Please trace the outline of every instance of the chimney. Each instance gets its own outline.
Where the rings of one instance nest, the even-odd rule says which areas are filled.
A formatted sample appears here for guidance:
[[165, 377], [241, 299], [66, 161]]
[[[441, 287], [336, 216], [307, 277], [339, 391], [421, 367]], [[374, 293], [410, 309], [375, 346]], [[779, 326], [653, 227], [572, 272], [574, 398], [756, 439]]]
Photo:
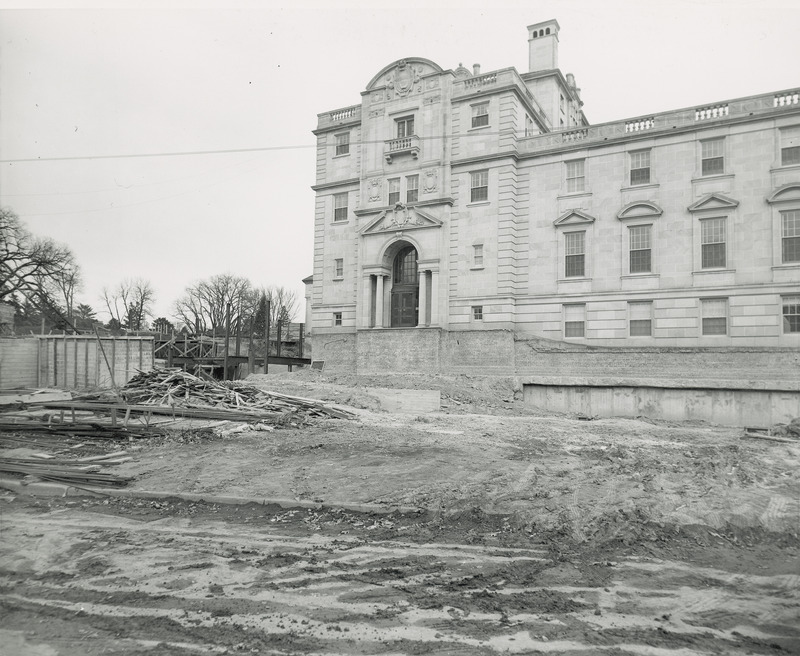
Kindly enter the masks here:
[[477, 64], [473, 64], [473, 75], [476, 76], [480, 75], [480, 64], [476, 63]]
[[553, 19], [528, 26], [529, 42], [529, 72], [534, 72], [558, 69], [558, 33], [560, 28], [558, 22], [554, 19]]

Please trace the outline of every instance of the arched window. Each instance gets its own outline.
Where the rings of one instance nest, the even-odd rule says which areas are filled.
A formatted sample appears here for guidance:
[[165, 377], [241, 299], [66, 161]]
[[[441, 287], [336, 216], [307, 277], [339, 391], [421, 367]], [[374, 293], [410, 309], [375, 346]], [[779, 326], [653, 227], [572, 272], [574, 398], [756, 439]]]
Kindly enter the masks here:
[[416, 250], [412, 247], [406, 247], [396, 255], [394, 266], [394, 283], [399, 284], [408, 284], [412, 285], [418, 283], [417, 258]]

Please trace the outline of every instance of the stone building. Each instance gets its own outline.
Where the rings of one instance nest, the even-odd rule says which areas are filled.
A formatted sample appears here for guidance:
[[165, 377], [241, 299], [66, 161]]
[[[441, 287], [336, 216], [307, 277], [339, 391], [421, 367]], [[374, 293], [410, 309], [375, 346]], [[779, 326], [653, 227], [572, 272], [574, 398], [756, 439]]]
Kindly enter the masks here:
[[596, 374], [633, 377], [689, 375], [708, 379], [719, 368], [729, 378], [799, 378], [796, 352], [800, 344], [800, 98], [798, 88], [594, 125], [588, 123], [575, 77], [558, 69], [559, 23], [551, 20], [528, 26], [529, 71], [444, 69], [432, 61], [412, 57], [385, 65], [367, 84], [357, 105], [318, 114], [314, 263], [313, 278], [308, 278], [312, 353], [331, 367], [362, 372], [407, 371], [482, 372], [528, 375], [586, 376], [586, 365], [542, 364], [541, 353], [605, 353]]

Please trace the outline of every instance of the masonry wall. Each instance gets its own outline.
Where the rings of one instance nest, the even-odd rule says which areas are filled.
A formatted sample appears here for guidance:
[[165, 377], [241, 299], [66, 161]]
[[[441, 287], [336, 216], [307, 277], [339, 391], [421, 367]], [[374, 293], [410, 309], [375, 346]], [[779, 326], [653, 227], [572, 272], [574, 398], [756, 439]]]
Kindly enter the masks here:
[[37, 357], [38, 340], [34, 338], [9, 338], [0, 340], [0, 389], [36, 388], [38, 384]]
[[363, 331], [358, 333], [357, 373], [370, 373], [374, 374], [389, 373], [424, 372], [434, 373], [441, 370], [441, 331], [437, 329], [394, 329]]

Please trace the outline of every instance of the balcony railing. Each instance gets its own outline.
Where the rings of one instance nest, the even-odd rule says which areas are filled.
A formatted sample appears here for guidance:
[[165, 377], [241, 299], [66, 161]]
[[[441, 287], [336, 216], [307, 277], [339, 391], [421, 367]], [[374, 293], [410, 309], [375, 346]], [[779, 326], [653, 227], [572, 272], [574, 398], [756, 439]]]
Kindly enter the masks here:
[[317, 129], [322, 129], [334, 127], [338, 124], [349, 122], [360, 119], [361, 115], [361, 104], [349, 107], [335, 110], [318, 114], [318, 124]]
[[410, 154], [414, 159], [418, 158], [420, 148], [419, 144], [420, 142], [419, 137], [415, 135], [401, 137], [385, 141], [384, 155], [386, 162], [391, 164], [393, 157], [404, 154]]
[[642, 133], [654, 133], [697, 125], [698, 123], [716, 124], [748, 117], [756, 117], [760, 115], [773, 115], [780, 112], [800, 108], [800, 90], [788, 90], [756, 96], [747, 97], [709, 105], [687, 108], [669, 112], [590, 126], [586, 128], [562, 130], [520, 139], [517, 150], [521, 153], [541, 152], [562, 147], [566, 144], [576, 142], [582, 145], [611, 140], [615, 138], [632, 137]]

